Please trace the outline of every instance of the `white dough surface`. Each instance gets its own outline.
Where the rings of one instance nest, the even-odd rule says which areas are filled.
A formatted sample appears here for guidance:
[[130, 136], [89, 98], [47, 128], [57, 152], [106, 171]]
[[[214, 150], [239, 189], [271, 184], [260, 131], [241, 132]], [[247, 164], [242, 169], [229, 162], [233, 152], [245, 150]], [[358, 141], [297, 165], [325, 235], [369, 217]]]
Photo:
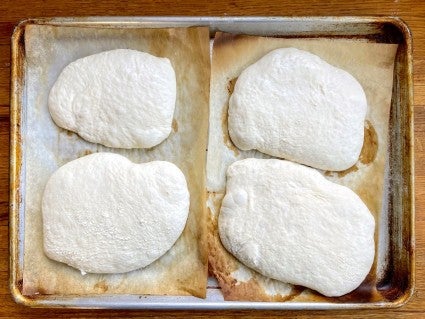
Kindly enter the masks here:
[[121, 155], [110, 153], [95, 153], [72, 161], [59, 168], [49, 179], [44, 192], [42, 202], [44, 241], [44, 250], [50, 258], [67, 264], [87, 273], [119, 273], [131, 271], [149, 265], [169, 250], [181, 234], [185, 226], [189, 210], [189, 193], [184, 175], [176, 165], [165, 161], [154, 161], [137, 165]]
[[229, 104], [228, 124], [230, 137], [236, 146], [242, 150], [255, 149], [270, 155], [290, 160], [324, 170], [339, 171], [347, 169], [356, 163], [363, 145], [364, 133], [364, 124], [367, 108], [366, 94], [360, 84], [350, 73], [331, 65], [312, 53], [294, 48], [280, 48], [270, 52], [242, 71], [236, 82]]
[[370, 271], [374, 258], [375, 250], [374, 237], [375, 223], [374, 218], [360, 198], [348, 188], [329, 181], [314, 169], [288, 161], [273, 159], [256, 159], [252, 158], [235, 162], [228, 168], [226, 194], [223, 200], [218, 222], [220, 238], [225, 248], [244, 264], [252, 268], [265, 276], [288, 283], [305, 286], [328, 296], [339, 296], [349, 293], [359, 286]]
[[116, 49], [98, 53], [78, 59], [70, 63], [64, 68], [50, 91], [49, 100], [49, 110], [53, 119], [58, 126], [77, 133], [88, 141], [118, 148], [150, 148], [160, 143], [169, 136], [172, 128], [172, 122], [176, 101], [176, 76], [172, 64], [168, 58], [157, 57], [148, 53], [127, 49]]

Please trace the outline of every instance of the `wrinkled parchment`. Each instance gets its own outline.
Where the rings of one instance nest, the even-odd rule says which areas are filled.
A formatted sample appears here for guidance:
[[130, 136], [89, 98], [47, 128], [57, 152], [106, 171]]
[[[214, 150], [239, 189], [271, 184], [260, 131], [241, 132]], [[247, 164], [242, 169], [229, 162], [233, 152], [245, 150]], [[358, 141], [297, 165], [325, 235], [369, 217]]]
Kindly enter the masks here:
[[[226, 300], [256, 300], [260, 301], [315, 300], [314, 293], [301, 287], [297, 287], [266, 278], [244, 266], [228, 253], [221, 244], [217, 230], [217, 219], [225, 191], [226, 171], [229, 165], [237, 160], [251, 157], [271, 158], [267, 155], [256, 151], [243, 151], [236, 148], [229, 137], [227, 125], [227, 117], [228, 101], [237, 78], [244, 69], [272, 50], [285, 47], [293, 47], [314, 53], [329, 63], [350, 72], [361, 84], [365, 91], [368, 103], [368, 111], [365, 123], [365, 141], [359, 160], [354, 166], [344, 172], [322, 172], [326, 177], [332, 181], [349, 187], [360, 196], [374, 216], [376, 221], [375, 239], [377, 248], [380, 236], [385, 230], [380, 229], [381, 210], [383, 205], [384, 173], [387, 156], [389, 114], [392, 94], [394, 62], [398, 45], [374, 43], [357, 40], [333, 39], [297, 39], [271, 38], [217, 33], [214, 41], [212, 58], [209, 138], [207, 162], [207, 187], [209, 194], [207, 205], [210, 209], [209, 256], [210, 271], [218, 280]], [[374, 266], [364, 284], [369, 298], [378, 298], [374, 284], [378, 269], [377, 260], [386, 258], [376, 253]]]
[[[209, 28], [132, 29], [63, 27], [31, 25], [25, 29], [26, 74], [26, 95], [24, 143], [26, 147], [24, 157], [25, 173], [25, 231], [23, 284], [23, 295], [44, 294], [114, 294], [118, 293], [129, 294], [187, 295], [205, 297], [207, 278], [206, 224], [207, 214], [205, 204], [205, 152], [207, 140], [210, 64], [209, 53]], [[47, 258], [43, 252], [41, 198], [47, 180], [56, 169], [68, 162], [84, 155], [102, 151], [118, 153], [137, 163], [155, 160], [167, 160], [177, 165], [185, 173], [190, 193], [190, 212], [184, 232], [172, 248], [160, 259], [143, 269], [123, 274], [107, 275], [91, 274], [83, 275], [74, 268]], [[177, 100], [173, 123], [173, 131], [163, 143], [150, 149], [136, 149], [130, 150], [114, 149], [87, 142], [74, 133], [59, 128], [53, 122], [47, 109], [47, 100], [50, 89], [63, 68], [72, 61], [98, 52], [120, 48], [134, 49], [169, 58], [175, 70], [177, 79]]]

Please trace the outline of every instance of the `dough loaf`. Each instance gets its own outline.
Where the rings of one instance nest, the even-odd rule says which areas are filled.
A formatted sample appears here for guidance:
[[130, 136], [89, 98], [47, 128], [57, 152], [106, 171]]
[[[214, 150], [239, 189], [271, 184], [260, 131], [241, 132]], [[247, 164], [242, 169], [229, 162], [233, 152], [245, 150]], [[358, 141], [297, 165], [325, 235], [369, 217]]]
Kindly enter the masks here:
[[362, 148], [364, 136], [364, 124], [367, 108], [366, 96], [362, 87], [354, 77], [344, 70], [334, 67], [315, 55], [305, 51], [293, 48], [283, 48], [272, 51], [245, 69], [238, 78], [229, 102], [228, 121], [230, 138], [240, 150], [255, 149], [267, 154], [301, 163], [324, 170], [339, 171], [347, 169], [356, 163]]
[[226, 194], [223, 200], [218, 222], [219, 234], [224, 247], [241, 262], [265, 276], [287, 283], [305, 286], [328, 296], [339, 296], [349, 293], [360, 285], [370, 271], [374, 258], [374, 235], [375, 223], [374, 218], [360, 198], [348, 188], [328, 181], [316, 170], [292, 162], [274, 159], [256, 159], [252, 158], [235, 162], [228, 168]]
[[44, 250], [48, 257], [89, 273], [121, 273], [145, 267], [160, 257], [172, 247], [184, 229], [189, 210], [189, 194], [184, 175], [177, 166], [169, 162], [156, 161], [140, 164], [134, 164], [123, 156], [111, 153], [95, 153], [70, 162], [58, 169], [49, 179], [42, 198], [42, 207], [44, 242]]
[[160, 58], [140, 51], [125, 49], [117, 49], [88, 56], [77, 60], [66, 66], [51, 89], [48, 101], [50, 114], [57, 125], [63, 128], [76, 132], [87, 141], [117, 148], [149, 148], [159, 144], [171, 134], [172, 122], [176, 101], [176, 77], [173, 67], [168, 58]]

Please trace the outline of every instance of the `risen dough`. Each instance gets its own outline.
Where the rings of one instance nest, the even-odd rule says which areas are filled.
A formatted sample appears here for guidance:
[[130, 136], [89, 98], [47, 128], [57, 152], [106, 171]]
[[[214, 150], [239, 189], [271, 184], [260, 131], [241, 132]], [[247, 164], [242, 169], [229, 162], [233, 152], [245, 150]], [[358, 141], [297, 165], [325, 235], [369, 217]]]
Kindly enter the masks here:
[[330, 65], [314, 54], [293, 48], [284, 48], [272, 51], [243, 71], [238, 78], [229, 102], [229, 134], [236, 146], [243, 150], [256, 149], [264, 153], [302, 163], [319, 169], [340, 171], [349, 168], [357, 161], [363, 144], [364, 132], [364, 124], [367, 108], [366, 97], [362, 87], [355, 78], [345, 71]]
[[49, 108], [51, 116], [57, 125], [77, 133], [83, 138], [91, 142], [118, 148], [149, 148], [161, 143], [171, 132], [172, 121], [176, 100], [176, 78], [174, 70], [168, 59], [156, 57], [147, 53], [125, 49], [117, 49], [96, 54], [79, 59], [66, 66], [51, 89], [49, 97]]
[[42, 201], [44, 244], [45, 253], [51, 258], [89, 273], [121, 273], [147, 266], [169, 250], [183, 231], [189, 211], [189, 194], [183, 173], [174, 164], [163, 161], [157, 161], [141, 164], [134, 164], [123, 156], [111, 153], [96, 153], [70, 162], [58, 169], [50, 178], [45, 189]]
[[264, 275], [284, 282], [309, 287], [327, 296], [339, 296], [350, 292], [359, 286], [369, 272], [374, 259], [374, 219], [368, 209], [358, 196], [348, 188], [328, 181], [316, 170], [292, 162], [273, 159], [252, 159], [235, 162], [228, 168], [226, 194], [223, 200], [218, 225], [221, 240], [225, 248], [243, 263]]

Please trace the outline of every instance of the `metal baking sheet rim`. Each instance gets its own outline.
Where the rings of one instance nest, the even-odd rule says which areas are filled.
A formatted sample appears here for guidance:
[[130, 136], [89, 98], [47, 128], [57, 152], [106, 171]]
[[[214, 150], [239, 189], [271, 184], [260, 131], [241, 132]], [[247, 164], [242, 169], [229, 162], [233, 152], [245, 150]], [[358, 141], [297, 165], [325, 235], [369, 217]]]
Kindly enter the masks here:
[[[414, 225], [415, 212], [414, 201], [414, 147], [412, 62], [412, 42], [411, 33], [404, 21], [396, 17], [373, 17], [366, 17], [105, 17], [25, 19], [17, 25], [12, 36], [11, 66], [10, 171], [10, 217], [9, 224], [10, 246], [10, 272], [9, 283], [12, 296], [17, 303], [32, 307], [94, 308], [129, 309], [188, 309], [211, 310], [229, 309], [300, 310], [392, 308], [403, 306], [413, 295], [415, 282]], [[407, 143], [405, 155], [407, 159], [407, 171], [408, 187], [407, 199], [409, 208], [407, 220], [409, 224], [408, 235], [409, 249], [409, 282], [404, 294], [393, 301], [364, 303], [296, 302], [256, 302], [214, 301], [192, 297], [182, 297], [187, 300], [175, 301], [181, 297], [163, 296], [116, 295], [58, 296], [48, 296], [28, 297], [21, 294], [23, 258], [21, 252], [23, 245], [24, 224], [23, 220], [24, 204], [20, 190], [21, 177], [23, 173], [22, 158], [21, 113], [25, 92], [23, 56], [23, 38], [25, 26], [29, 24], [42, 24], [68, 26], [139, 27], [209, 26], [212, 32], [217, 30], [231, 31], [240, 24], [250, 25], [254, 28], [260, 24], [263, 29], [261, 35], [275, 32], [266, 28], [269, 23], [293, 27], [308, 22], [309, 26], [304, 32], [312, 36], [319, 34], [325, 36], [357, 36], [356, 30], [345, 34], [332, 33], [332, 26], [348, 24], [364, 25], [378, 23], [387, 23], [398, 29], [404, 38], [406, 59], [404, 66], [407, 75], [405, 84], [406, 96], [404, 111], [407, 115], [406, 129], [404, 133], [404, 139]], [[296, 27], [293, 35], [303, 34]], [[359, 35], [367, 35], [366, 27]], [[156, 301], [149, 301], [145, 298], [156, 299]], [[249, 32], [239, 29], [240, 32]]]

